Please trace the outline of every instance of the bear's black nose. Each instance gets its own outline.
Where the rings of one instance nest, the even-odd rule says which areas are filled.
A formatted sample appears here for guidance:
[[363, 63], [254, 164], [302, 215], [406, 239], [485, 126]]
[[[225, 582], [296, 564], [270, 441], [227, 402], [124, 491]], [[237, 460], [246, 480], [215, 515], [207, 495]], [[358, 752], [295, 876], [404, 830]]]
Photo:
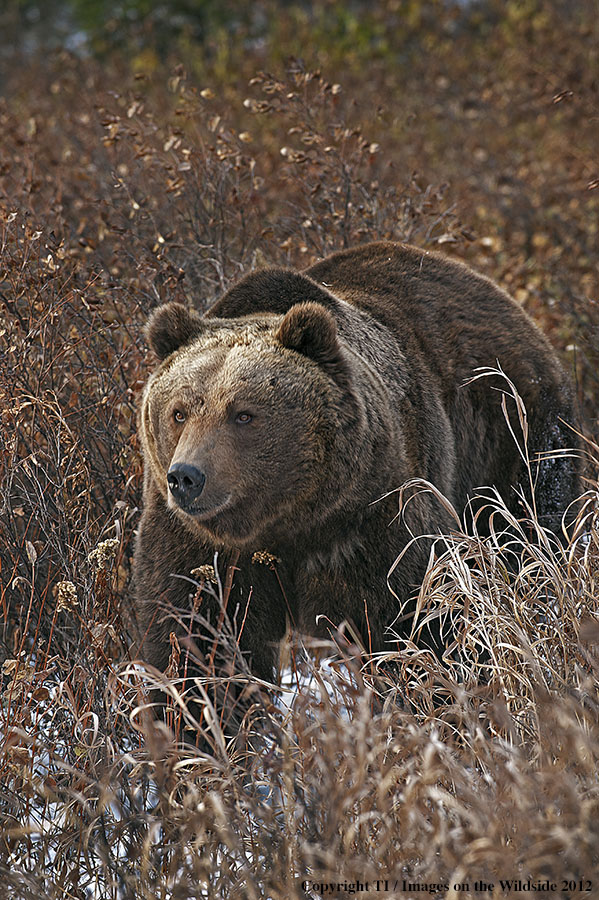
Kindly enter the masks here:
[[205, 482], [205, 475], [195, 466], [184, 463], [176, 463], [172, 465], [167, 474], [167, 482], [172, 495], [179, 505], [184, 506], [190, 505], [202, 492]]

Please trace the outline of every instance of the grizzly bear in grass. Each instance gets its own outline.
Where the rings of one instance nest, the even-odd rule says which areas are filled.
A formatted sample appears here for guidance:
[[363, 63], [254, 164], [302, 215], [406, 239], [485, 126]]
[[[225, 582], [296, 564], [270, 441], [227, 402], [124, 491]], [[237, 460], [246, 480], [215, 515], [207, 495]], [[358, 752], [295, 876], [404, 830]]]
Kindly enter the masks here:
[[[518, 489], [526, 491], [529, 477], [501, 407], [507, 382], [498, 376], [470, 380], [479, 367], [501, 368], [523, 398], [528, 416], [528, 445], [533, 462], [537, 454], [573, 446], [573, 402], [568, 380], [547, 340], [515, 302], [492, 282], [442, 255], [399, 244], [375, 243], [335, 254], [302, 272], [277, 268], [252, 272], [217, 301], [204, 317], [173, 302], [155, 310], [147, 327], [149, 342], [161, 363], [147, 383], [141, 411], [141, 436], [145, 461], [144, 506], [136, 547], [134, 572], [144, 658], [163, 670], [170, 655], [169, 633], [191, 634], [200, 650], [206, 649], [189, 619], [196, 589], [191, 572], [215, 562], [227, 587], [227, 613], [240, 635], [239, 644], [257, 675], [270, 679], [287, 622], [301, 632], [321, 637], [346, 620], [369, 651], [391, 648], [388, 626], [401, 635], [410, 630], [409, 616], [398, 617], [401, 602], [414, 597], [426, 567], [431, 543], [413, 541], [387, 583], [387, 574], [412, 535], [434, 534], [449, 524], [442, 506], [430, 494], [420, 493], [398, 517], [398, 488], [411, 479], [425, 479], [439, 489], [461, 514], [478, 486], [495, 486], [515, 514], [523, 514]], [[569, 457], [533, 463], [539, 521], [554, 529], [579, 488], [574, 464]], [[216, 596], [204, 590], [199, 612], [215, 624], [222, 613]], [[522, 444], [516, 416], [511, 415], [512, 427]]]

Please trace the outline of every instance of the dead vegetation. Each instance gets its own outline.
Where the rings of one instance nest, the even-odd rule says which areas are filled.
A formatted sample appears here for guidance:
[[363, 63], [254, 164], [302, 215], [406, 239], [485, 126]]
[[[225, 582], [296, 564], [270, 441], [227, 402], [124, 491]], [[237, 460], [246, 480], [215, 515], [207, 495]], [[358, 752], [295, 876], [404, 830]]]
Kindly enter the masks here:
[[[282, 68], [269, 41], [238, 58], [237, 82], [212, 63], [130, 73], [116, 57], [103, 66], [62, 54], [5, 76], [0, 161], [0, 614], [1, 618], [0, 897], [15, 898], [305, 898], [332, 881], [340, 898], [357, 882], [387, 881], [381, 896], [419, 896], [402, 883], [429, 885], [428, 895], [454, 897], [453, 883], [494, 882], [510, 879], [557, 882], [557, 896], [593, 896], [599, 883], [598, 518], [596, 419], [599, 395], [598, 367], [596, 138], [597, 86], [580, 66], [597, 37], [597, 21], [583, 3], [574, 19], [563, 4], [520, 21], [511, 5], [493, 32], [448, 10], [436, 22], [420, 17], [418, 40], [428, 53], [398, 62], [392, 47], [369, 56], [359, 29], [342, 71], [335, 50], [319, 59]], [[157, 673], [142, 674], [129, 658], [132, 623], [127, 587], [142, 476], [134, 422], [138, 393], [147, 371], [141, 329], [150, 309], [169, 298], [205, 306], [241, 273], [264, 263], [307, 265], [322, 253], [375, 238], [401, 239], [454, 252], [498, 279], [530, 309], [575, 373], [588, 455], [586, 491], [563, 543], [541, 531], [530, 508], [507, 532], [499, 498], [493, 536], [482, 540], [473, 522], [456, 522], [455, 533], [441, 538], [421, 593], [420, 621], [439, 614], [455, 641], [442, 661], [405, 642], [392, 642], [389, 658], [310, 664], [295, 650], [288, 658], [294, 690], [262, 691], [240, 665], [230, 678], [245, 688], [241, 737], [235, 740], [219, 705], [231, 686], [206, 682], [201, 705], [177, 694], [186, 652], [173, 644], [167, 725], [149, 723], [142, 710]], [[278, 53], [308, 27], [293, 9], [277, 23]], [[232, 655], [225, 619], [220, 651]], [[530, 63], [531, 40], [547, 54]]]

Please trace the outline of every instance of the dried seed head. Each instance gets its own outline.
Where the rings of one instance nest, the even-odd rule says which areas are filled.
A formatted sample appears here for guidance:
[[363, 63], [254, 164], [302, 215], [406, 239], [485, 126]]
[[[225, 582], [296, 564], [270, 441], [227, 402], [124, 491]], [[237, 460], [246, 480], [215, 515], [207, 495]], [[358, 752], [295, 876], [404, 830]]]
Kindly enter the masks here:
[[72, 611], [79, 603], [75, 586], [71, 581], [61, 581], [56, 585], [57, 607], [57, 612], [65, 611]]
[[112, 538], [101, 542], [96, 549], [91, 552], [88, 557], [88, 562], [95, 566], [97, 570], [101, 571], [106, 569], [116, 556], [120, 543], [119, 538]]
[[211, 565], [205, 564], [191, 570], [191, 575], [198, 580], [203, 581], [207, 581], [217, 585], [218, 582], [214, 567]]
[[265, 565], [274, 570], [276, 566], [276, 564], [282, 561], [277, 557], [265, 550], [261, 550], [254, 553], [252, 557], [252, 564], [258, 564]]

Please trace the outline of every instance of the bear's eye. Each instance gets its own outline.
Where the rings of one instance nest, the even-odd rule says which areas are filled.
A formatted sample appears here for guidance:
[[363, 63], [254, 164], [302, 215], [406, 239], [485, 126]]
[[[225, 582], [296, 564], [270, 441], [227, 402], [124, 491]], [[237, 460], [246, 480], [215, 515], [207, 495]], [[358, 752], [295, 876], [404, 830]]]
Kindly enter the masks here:
[[173, 412], [173, 417], [174, 421], [178, 424], [183, 424], [186, 420], [186, 415], [183, 411], [179, 409], [175, 409]]
[[247, 424], [252, 421], [253, 417], [249, 412], [242, 411], [237, 414], [235, 420], [236, 424], [242, 425]]

